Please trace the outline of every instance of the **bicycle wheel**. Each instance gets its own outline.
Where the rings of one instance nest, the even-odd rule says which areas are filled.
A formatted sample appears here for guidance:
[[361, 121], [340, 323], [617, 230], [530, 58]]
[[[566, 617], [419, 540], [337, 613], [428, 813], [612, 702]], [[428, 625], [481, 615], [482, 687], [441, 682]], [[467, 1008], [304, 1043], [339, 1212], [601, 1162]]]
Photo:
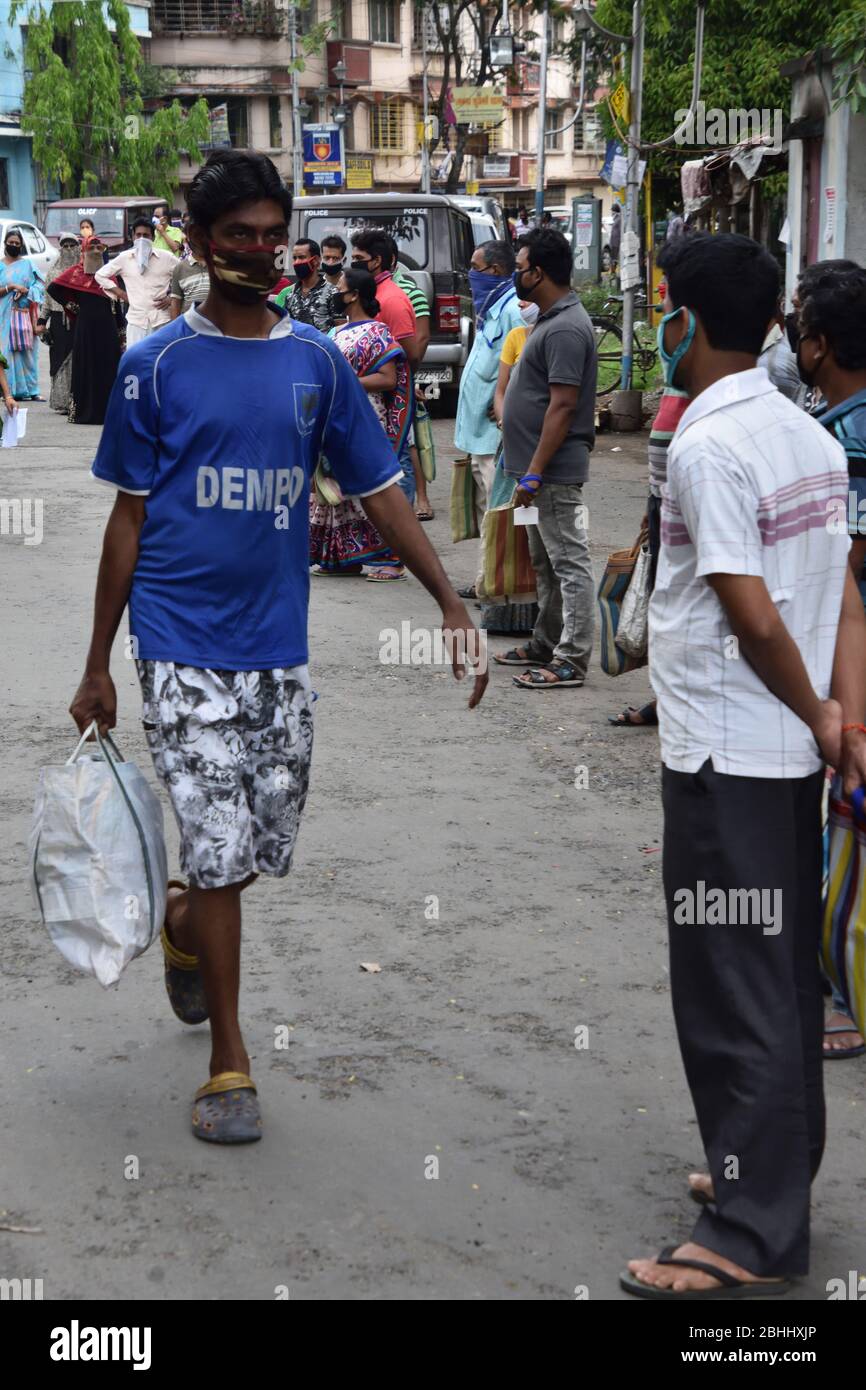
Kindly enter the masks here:
[[593, 315], [592, 320], [596, 343], [598, 370], [597, 395], [604, 395], [618, 388], [621, 379], [622, 357], [622, 327], [613, 319]]

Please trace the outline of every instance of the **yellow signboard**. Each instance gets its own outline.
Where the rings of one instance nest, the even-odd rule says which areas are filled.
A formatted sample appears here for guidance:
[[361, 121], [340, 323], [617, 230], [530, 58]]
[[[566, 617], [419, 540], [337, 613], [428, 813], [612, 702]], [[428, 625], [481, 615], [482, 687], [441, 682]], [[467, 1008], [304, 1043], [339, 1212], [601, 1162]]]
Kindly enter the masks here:
[[620, 124], [629, 124], [630, 118], [630, 107], [629, 92], [624, 82], [620, 81], [611, 95], [610, 100], [611, 107]]
[[479, 192], [479, 180], [466, 180], [466, 194], [470, 196], [476, 196]]
[[345, 157], [345, 178], [347, 191], [371, 190], [373, 186], [373, 160], [371, 156], [364, 156], [347, 153]]
[[451, 91], [452, 106], [457, 124], [493, 124], [501, 122], [504, 117], [504, 95], [492, 88], [478, 87], [453, 87]]

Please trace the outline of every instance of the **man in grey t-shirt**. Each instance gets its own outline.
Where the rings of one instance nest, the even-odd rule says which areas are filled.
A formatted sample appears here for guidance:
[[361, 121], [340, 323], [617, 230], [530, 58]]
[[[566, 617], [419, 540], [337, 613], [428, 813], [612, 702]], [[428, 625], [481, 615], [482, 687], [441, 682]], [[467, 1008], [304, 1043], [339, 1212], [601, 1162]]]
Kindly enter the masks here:
[[589, 454], [593, 446], [597, 363], [594, 333], [590, 319], [571, 287], [571, 247], [559, 231], [538, 227], [519, 240], [515, 278], [518, 298], [538, 303], [540, 314], [510, 378], [505, 397], [502, 427], [505, 471], [518, 479], [515, 506], [536, 505], [539, 523], [527, 527], [531, 558], [536, 573], [539, 614], [530, 642], [494, 658], [501, 664], [528, 667], [524, 675], [514, 677], [515, 685], [532, 691], [583, 685], [591, 652], [593, 632], [594, 590], [581, 488], [588, 475]]

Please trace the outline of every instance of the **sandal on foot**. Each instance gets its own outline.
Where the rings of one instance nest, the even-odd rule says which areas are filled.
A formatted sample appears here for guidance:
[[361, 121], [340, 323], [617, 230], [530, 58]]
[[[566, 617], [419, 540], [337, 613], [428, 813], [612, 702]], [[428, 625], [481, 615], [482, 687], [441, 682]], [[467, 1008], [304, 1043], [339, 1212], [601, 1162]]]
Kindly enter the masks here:
[[419, 522], [423, 522], [432, 521], [434, 518], [434, 514], [433, 509], [429, 508], [425, 510], [416, 511], [416, 517]]
[[621, 1272], [619, 1278], [620, 1286], [627, 1292], [646, 1299], [677, 1301], [729, 1300], [765, 1296], [779, 1296], [790, 1291], [791, 1282], [782, 1278], [766, 1282], [752, 1282], [740, 1280], [726, 1271], [708, 1262], [695, 1259], [675, 1258], [673, 1252], [677, 1247], [671, 1245], [664, 1248], [656, 1260], [658, 1264], [698, 1270], [718, 1280], [722, 1287], [706, 1289], [695, 1289], [677, 1292], [672, 1288], [662, 1288], [642, 1282], [638, 1277], [628, 1270]]
[[[174, 1013], [184, 1023], [193, 1025], [205, 1022], [209, 1016], [198, 957], [181, 952], [171, 941], [168, 935], [167, 912], [160, 938], [164, 955], [164, 974], [166, 991]], [[169, 880], [167, 887], [188, 890], [188, 885], [178, 880]]]
[[372, 570], [366, 575], [367, 582], [380, 583], [395, 582], [405, 580], [405, 573], [402, 566], [380, 566]]
[[532, 649], [532, 642], [520, 647], [516, 647], [505, 652], [494, 655], [494, 659], [498, 664], [515, 666], [536, 667], [546, 664], [548, 658]]
[[[654, 700], [639, 709], [628, 706], [617, 716], [608, 716], [608, 722], [611, 726], [619, 728], [636, 728], [658, 726], [658, 718]], [[639, 715], [638, 719], [631, 718], [634, 715]]]
[[[860, 1056], [866, 1053], [866, 1044], [859, 1044], [851, 1047], [834, 1049], [823, 1047], [822, 1052], [825, 1060], [848, 1059]], [[824, 1037], [846, 1033], [856, 1033], [860, 1031], [852, 1019], [850, 1026], [836, 1026], [824, 1029]]]
[[[532, 667], [521, 676], [512, 678], [514, 684], [520, 688], [534, 691], [570, 687], [583, 687], [584, 679], [570, 663], [561, 662], [559, 663], [549, 663], [542, 667]], [[551, 680], [546, 678], [544, 672], [552, 673], [555, 679]]]
[[192, 1111], [192, 1129], [196, 1137], [207, 1142], [230, 1144], [254, 1142], [262, 1138], [262, 1119], [255, 1085], [248, 1075], [237, 1072], [224, 1072], [214, 1076], [196, 1091]]

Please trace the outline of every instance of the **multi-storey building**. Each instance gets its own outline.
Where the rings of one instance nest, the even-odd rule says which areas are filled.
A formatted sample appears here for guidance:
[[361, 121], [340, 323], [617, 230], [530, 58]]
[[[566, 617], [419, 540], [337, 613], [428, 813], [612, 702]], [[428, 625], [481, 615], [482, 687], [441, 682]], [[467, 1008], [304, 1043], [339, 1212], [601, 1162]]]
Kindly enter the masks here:
[[[426, 6], [426, 45], [421, 11], [413, 0], [314, 0], [294, 8], [302, 36], [325, 24], [328, 32], [317, 51], [304, 56], [299, 81], [304, 120], [328, 122], [342, 94], [333, 67], [345, 66], [342, 96], [349, 113], [344, 128], [356, 185], [410, 192], [421, 187], [419, 126], [422, 109], [422, 72], [426, 47], [429, 86], [434, 100], [441, 80], [442, 61], [431, 4]], [[169, 71], [171, 93], [188, 103], [201, 96], [220, 113], [220, 141], [267, 152], [288, 179], [292, 170], [291, 50], [289, 0], [151, 0], [150, 62]], [[577, 95], [571, 61], [561, 52], [572, 25], [569, 17], [552, 20], [546, 113], [539, 114], [539, 62], [521, 59], [514, 84], [505, 87], [502, 122], [474, 133], [463, 171], [484, 192], [495, 192], [512, 208], [534, 194], [539, 118], [549, 132], [546, 149], [546, 202], [557, 204], [580, 192], [604, 190], [597, 174], [603, 158], [600, 124], [592, 101], [574, 127], [557, 134], [573, 113]], [[515, 7], [512, 20], [515, 30], [537, 21]], [[191, 179], [196, 166], [186, 161], [180, 171], [180, 188]], [[499, 0], [478, 0], [480, 10], [493, 16]], [[477, 34], [470, 25], [463, 42], [477, 45]], [[435, 171], [446, 150], [441, 144], [432, 159]]]

